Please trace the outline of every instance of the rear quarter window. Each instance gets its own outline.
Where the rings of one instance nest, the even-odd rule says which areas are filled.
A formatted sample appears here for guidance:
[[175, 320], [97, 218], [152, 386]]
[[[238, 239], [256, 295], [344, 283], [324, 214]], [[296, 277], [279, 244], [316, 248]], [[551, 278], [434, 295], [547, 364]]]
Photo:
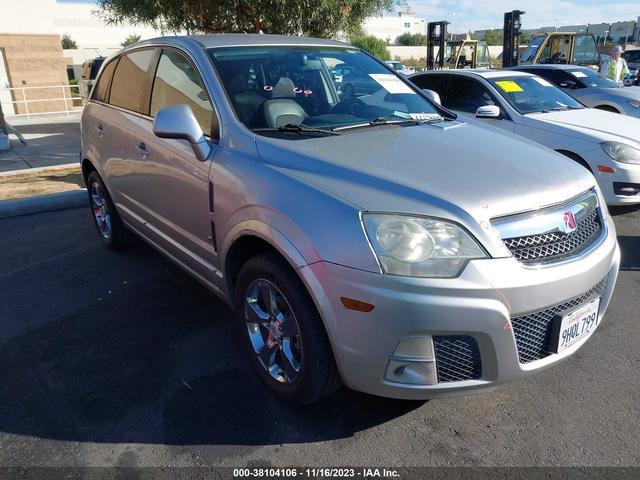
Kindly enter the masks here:
[[92, 99], [98, 101], [108, 103], [108, 96], [109, 86], [112, 80], [113, 74], [118, 62], [118, 57], [108, 63], [104, 68], [101, 75], [98, 78], [95, 85], [93, 90]]

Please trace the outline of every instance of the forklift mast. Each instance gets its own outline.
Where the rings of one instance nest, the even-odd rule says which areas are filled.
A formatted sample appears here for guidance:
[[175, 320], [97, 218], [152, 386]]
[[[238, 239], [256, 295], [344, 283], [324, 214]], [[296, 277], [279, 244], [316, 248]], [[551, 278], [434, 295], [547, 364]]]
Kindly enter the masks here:
[[[427, 69], [432, 70], [436, 68], [444, 69], [444, 49], [446, 48], [447, 26], [449, 22], [445, 21], [440, 21], [436, 22], [429, 22], [427, 25]], [[439, 47], [439, 53], [436, 59], [435, 46]]]
[[520, 18], [526, 12], [518, 10], [504, 13], [503, 40], [503, 49], [502, 60], [504, 68], [518, 65], [519, 61], [519, 45], [520, 31], [522, 26]]

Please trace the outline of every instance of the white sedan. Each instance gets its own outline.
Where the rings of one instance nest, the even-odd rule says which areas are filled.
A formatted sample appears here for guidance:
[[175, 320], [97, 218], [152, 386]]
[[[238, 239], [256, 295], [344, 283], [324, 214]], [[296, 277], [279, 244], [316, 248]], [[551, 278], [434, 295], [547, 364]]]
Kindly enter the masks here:
[[420, 88], [437, 93], [442, 105], [458, 114], [466, 120], [482, 122], [535, 141], [561, 153], [586, 167], [594, 174], [609, 206], [640, 203], [640, 119], [624, 116], [609, 112], [588, 108], [543, 78], [523, 72], [478, 70], [452, 71], [441, 70], [411, 75], [410, 80]]

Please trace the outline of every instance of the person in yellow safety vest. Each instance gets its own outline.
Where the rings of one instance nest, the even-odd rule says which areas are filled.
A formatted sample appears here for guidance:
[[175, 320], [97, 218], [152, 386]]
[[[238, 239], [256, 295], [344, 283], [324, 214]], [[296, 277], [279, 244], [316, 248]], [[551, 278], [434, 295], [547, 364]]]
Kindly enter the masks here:
[[626, 61], [621, 56], [622, 51], [623, 51], [621, 46], [617, 45], [611, 50], [611, 59], [602, 63], [600, 67], [600, 74], [616, 82], [620, 85], [623, 85], [623, 79], [629, 72], [629, 70]]

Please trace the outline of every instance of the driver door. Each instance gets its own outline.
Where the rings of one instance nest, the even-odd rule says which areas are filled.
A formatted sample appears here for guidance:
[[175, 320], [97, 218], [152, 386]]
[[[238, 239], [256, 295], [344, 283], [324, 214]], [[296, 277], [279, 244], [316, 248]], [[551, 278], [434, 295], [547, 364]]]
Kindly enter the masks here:
[[182, 52], [169, 48], [163, 48], [155, 72], [149, 98], [149, 115], [140, 119], [140, 127], [135, 142], [145, 150], [140, 160], [138, 169], [140, 200], [145, 210], [147, 233], [152, 239], [173, 256], [209, 282], [216, 283], [217, 257], [211, 201], [213, 193], [209, 180], [210, 168], [216, 145], [209, 139], [214, 150], [207, 161], [198, 161], [189, 143], [185, 140], [158, 138], [153, 132], [153, 118], [158, 110], [172, 104], [188, 104], [206, 135], [210, 137], [215, 113], [207, 91], [196, 67]]

